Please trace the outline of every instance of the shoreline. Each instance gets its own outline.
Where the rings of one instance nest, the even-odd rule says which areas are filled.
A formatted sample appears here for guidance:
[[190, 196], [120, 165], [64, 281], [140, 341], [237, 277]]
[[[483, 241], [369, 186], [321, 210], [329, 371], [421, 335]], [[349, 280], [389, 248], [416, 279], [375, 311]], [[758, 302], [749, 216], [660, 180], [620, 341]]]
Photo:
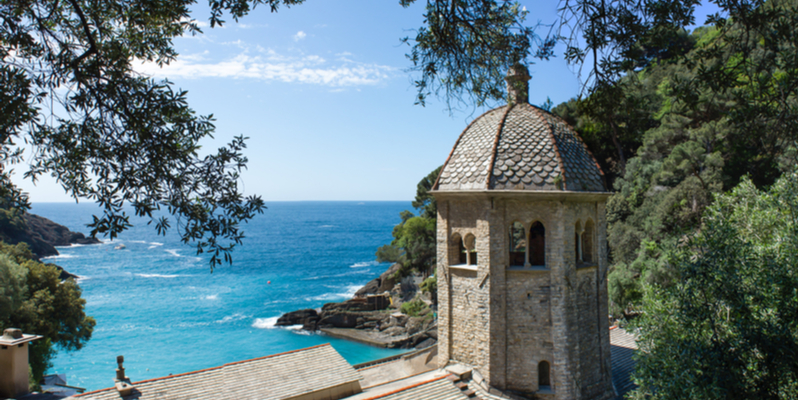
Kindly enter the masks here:
[[[394, 264], [378, 277], [370, 281], [356, 292], [353, 298], [339, 302], [326, 303], [319, 309], [306, 309], [293, 311], [280, 316], [274, 324], [275, 327], [299, 326], [303, 330], [317, 333], [381, 348], [396, 349], [418, 349], [435, 345], [438, 340], [437, 320], [432, 301], [420, 292], [419, 284], [423, 278], [413, 275], [397, 280], [396, 273], [400, 268], [400, 264]], [[421, 310], [409, 315], [402, 312], [403, 305], [408, 302], [420, 302], [425, 303]]]

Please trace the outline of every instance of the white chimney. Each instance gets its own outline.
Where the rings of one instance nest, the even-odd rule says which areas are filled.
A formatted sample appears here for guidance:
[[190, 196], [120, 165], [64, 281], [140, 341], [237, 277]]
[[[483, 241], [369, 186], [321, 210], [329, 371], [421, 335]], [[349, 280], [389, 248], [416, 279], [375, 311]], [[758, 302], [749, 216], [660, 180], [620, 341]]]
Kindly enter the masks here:
[[2, 337], [0, 337], [0, 371], [4, 371], [0, 375], [0, 398], [15, 398], [29, 393], [29, 384], [28, 343], [34, 340], [41, 339], [42, 336], [27, 334], [23, 334], [21, 330], [16, 328], [9, 328], [4, 330]]

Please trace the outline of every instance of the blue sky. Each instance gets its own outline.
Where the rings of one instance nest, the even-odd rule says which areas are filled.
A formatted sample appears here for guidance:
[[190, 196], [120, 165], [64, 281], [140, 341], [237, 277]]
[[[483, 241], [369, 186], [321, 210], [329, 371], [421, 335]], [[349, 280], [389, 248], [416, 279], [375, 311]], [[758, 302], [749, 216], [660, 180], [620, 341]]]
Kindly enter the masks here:
[[[243, 173], [242, 184], [246, 194], [257, 194], [270, 201], [295, 200], [411, 200], [419, 180], [444, 162], [460, 132], [486, 109], [464, 108], [449, 114], [444, 104], [431, 97], [426, 107], [415, 106], [414, 75], [407, 72], [409, 47], [401, 44], [399, 38], [412, 35], [423, 22], [424, 1], [404, 10], [396, 1], [339, 0], [335, 1], [308, 1], [304, 4], [270, 14], [268, 7], [259, 7], [235, 24], [230, 18], [223, 28], [208, 28], [208, 7], [202, 3], [191, 14], [203, 28], [204, 34], [176, 39], [174, 43], [180, 57], [164, 69], [142, 64], [139, 69], [158, 78], [169, 78], [178, 87], [187, 91], [190, 104], [200, 114], [215, 114], [216, 138], [202, 144], [212, 150], [240, 134], [248, 136], [249, 169]], [[530, 103], [540, 105], [549, 97], [556, 105], [580, 94], [580, 80], [560, 56], [531, 66]], [[29, 193], [33, 202], [72, 201], [52, 179], [43, 179], [35, 186], [19, 177], [16, 181]], [[557, 1], [521, 1], [530, 12], [529, 24], [555, 22]]]

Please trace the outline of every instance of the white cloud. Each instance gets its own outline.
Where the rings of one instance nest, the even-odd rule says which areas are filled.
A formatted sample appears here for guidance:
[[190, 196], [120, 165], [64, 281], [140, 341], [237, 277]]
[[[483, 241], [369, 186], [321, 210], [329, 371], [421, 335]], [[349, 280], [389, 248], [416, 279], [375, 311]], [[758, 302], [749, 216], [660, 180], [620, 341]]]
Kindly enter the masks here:
[[306, 33], [302, 31], [298, 31], [294, 36], [294, 40], [297, 41], [299, 41], [305, 38], [307, 35]]
[[390, 78], [396, 73], [396, 68], [374, 64], [367, 64], [338, 60], [334, 63], [315, 55], [298, 57], [282, 56], [268, 48], [265, 56], [252, 56], [246, 51], [230, 59], [217, 62], [202, 62], [207, 54], [205, 53], [179, 58], [163, 68], [151, 63], [143, 63], [135, 70], [146, 75], [174, 78], [219, 78], [252, 79], [292, 83], [312, 84], [337, 88], [377, 84]]
[[241, 23], [237, 23], [235, 26], [240, 29], [250, 29], [268, 27], [268, 24], [253, 24]]

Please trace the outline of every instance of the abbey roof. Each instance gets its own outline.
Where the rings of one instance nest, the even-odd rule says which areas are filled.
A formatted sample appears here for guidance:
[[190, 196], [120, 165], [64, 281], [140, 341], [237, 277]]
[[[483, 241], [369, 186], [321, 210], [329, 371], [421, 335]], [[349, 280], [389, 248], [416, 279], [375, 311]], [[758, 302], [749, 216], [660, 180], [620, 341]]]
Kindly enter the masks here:
[[475, 120], [463, 131], [446, 162], [434, 187], [435, 191], [508, 190], [604, 192], [603, 174], [598, 164], [580, 137], [566, 122], [550, 113], [525, 102], [494, 108]]

